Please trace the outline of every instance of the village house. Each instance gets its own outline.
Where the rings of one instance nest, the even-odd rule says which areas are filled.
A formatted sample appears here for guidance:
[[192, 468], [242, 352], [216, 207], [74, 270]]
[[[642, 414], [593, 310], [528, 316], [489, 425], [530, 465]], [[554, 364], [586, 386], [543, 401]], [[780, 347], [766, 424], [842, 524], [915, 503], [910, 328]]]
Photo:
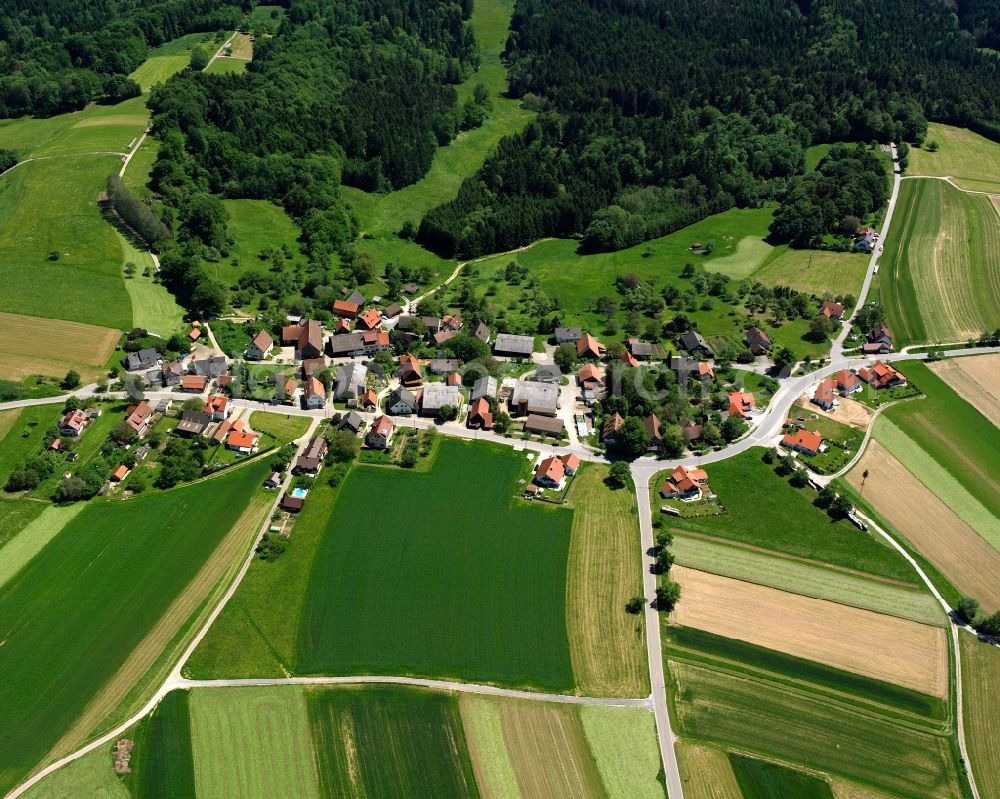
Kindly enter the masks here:
[[125, 479], [129, 475], [131, 470], [123, 464], [118, 467], [112, 474], [110, 477], [111, 482], [115, 483], [119, 483]]
[[201, 335], [201, 331], [198, 327], [194, 327], [189, 331], [188, 336], [189, 340], [193, 343], [200, 339]]
[[347, 334], [351, 332], [351, 325], [348, 319], [341, 318], [337, 318], [334, 320], [332, 332], [334, 336]]
[[822, 303], [819, 314], [835, 322], [841, 321], [845, 309], [842, 304], [828, 300]]
[[473, 332], [473, 336], [488, 345], [491, 337], [491, 330], [484, 322], [480, 321], [477, 325]]
[[232, 413], [232, 407], [227, 396], [216, 394], [209, 397], [205, 407], [204, 412], [210, 416], [213, 421], [220, 422], [225, 420]]
[[565, 466], [562, 460], [554, 455], [541, 459], [534, 472], [533, 482], [543, 487], [557, 490], [561, 490], [564, 486], [566, 477]]
[[375, 419], [367, 434], [366, 439], [368, 446], [374, 449], [386, 449], [390, 445], [394, 428], [394, 424], [391, 418], [385, 415], [381, 415]]
[[650, 449], [658, 449], [662, 444], [661, 421], [654, 413], [650, 413], [649, 415], [643, 418], [643, 424], [650, 441]]
[[358, 317], [357, 323], [361, 329], [373, 330], [377, 328], [381, 325], [382, 319], [381, 315], [376, 308], [372, 307]]
[[531, 336], [517, 335], [505, 333], [499, 333], [494, 342], [493, 351], [494, 355], [518, 359], [525, 358], [530, 358], [534, 350], [534, 338]]
[[228, 362], [225, 356], [221, 355], [215, 355], [200, 359], [193, 355], [190, 364], [192, 372], [197, 375], [212, 378], [218, 378], [228, 373]]
[[349, 363], [340, 365], [337, 369], [334, 384], [334, 399], [342, 401], [356, 400], [365, 392], [368, 370], [366, 366], [359, 362], [353, 361]]
[[408, 387], [416, 387], [422, 384], [423, 380], [422, 371], [418, 360], [413, 354], [406, 354], [399, 357], [399, 369], [397, 373], [401, 385]]
[[281, 380], [276, 383], [276, 399], [280, 402], [287, 404], [294, 404], [298, 399], [301, 390], [296, 380], [290, 376]]
[[182, 361], [175, 361], [163, 365], [161, 372], [161, 381], [163, 386], [168, 387], [178, 385], [181, 381], [186, 371], [186, 369]]
[[707, 488], [708, 475], [703, 469], [678, 466], [668, 477], [666, 481], [660, 486], [660, 493], [663, 498], [672, 499], [693, 500], [701, 497], [703, 490]]
[[457, 332], [452, 330], [442, 330], [434, 334], [431, 337], [432, 342], [435, 346], [440, 347], [449, 340], [457, 336]]
[[350, 302], [352, 301], [344, 299], [342, 300], [335, 300], [332, 305], [332, 312], [334, 316], [347, 319], [353, 319], [357, 317], [361, 310], [360, 303]]
[[342, 416], [339, 423], [339, 429], [344, 430], [349, 430], [356, 435], [363, 429], [364, 422], [361, 416], [356, 411], [350, 411]]
[[437, 416], [445, 406], [460, 407], [462, 402], [462, 394], [458, 388], [440, 383], [427, 383], [422, 386], [420, 414], [424, 416]]
[[877, 236], [875, 231], [872, 227], [866, 226], [861, 228], [856, 232], [854, 244], [855, 248], [866, 253], [871, 253], [874, 248]]
[[382, 312], [383, 317], [389, 319], [395, 318], [401, 314], [403, 310], [402, 306], [397, 303], [392, 303], [387, 305]]
[[729, 405], [728, 410], [729, 416], [736, 416], [749, 421], [756, 410], [754, 395], [751, 392], [739, 391], [729, 393], [728, 398]]
[[509, 402], [514, 415], [525, 415], [532, 414], [550, 416], [555, 416], [558, 410], [559, 389], [557, 385], [521, 380], [517, 380]]
[[583, 335], [582, 329], [578, 327], [556, 327], [554, 331], [554, 340], [557, 345], [568, 343], [576, 344]]
[[605, 375], [603, 370], [591, 363], [587, 363], [580, 367], [577, 374], [577, 380], [580, 387], [584, 401], [593, 401], [599, 399], [605, 384]]
[[681, 337], [681, 346], [690, 356], [701, 355], [706, 357], [710, 357], [714, 354], [712, 349], [708, 344], [706, 340], [701, 334], [694, 330], [687, 330]]
[[620, 355], [619, 361], [625, 366], [629, 368], [639, 368], [639, 361], [629, 352], [626, 350]]
[[211, 418], [208, 414], [192, 410], [184, 410], [181, 414], [180, 419], [174, 430], [178, 435], [189, 437], [202, 436], [205, 432], [211, 422]]
[[235, 430], [230, 432], [226, 440], [226, 448], [241, 454], [250, 454], [257, 451], [260, 437], [257, 433], [248, 430], [238, 431]]
[[879, 323], [872, 328], [867, 337], [867, 341], [861, 347], [862, 352], [866, 354], [878, 354], [891, 352], [893, 348], [893, 338], [891, 329], [883, 323]]
[[230, 432], [235, 429], [241, 430], [245, 429], [242, 421], [238, 420], [235, 423], [227, 419], [218, 424], [211, 435], [210, 440], [216, 444], [222, 444], [226, 439]]
[[458, 371], [446, 375], [445, 382], [447, 386], [462, 387], [464, 384], [463, 377]]
[[140, 371], [158, 365], [160, 361], [160, 356], [157, 350], [153, 348], [146, 348], [135, 352], [129, 353], [123, 358], [121, 362], [125, 369], [130, 372]]
[[302, 360], [323, 357], [323, 330], [319, 321], [302, 319], [299, 323], [286, 326], [282, 328], [282, 346], [294, 346], [294, 358]]
[[183, 377], [181, 381], [180, 387], [182, 391], [192, 393], [203, 393], [208, 386], [209, 378], [204, 375], [187, 374]]
[[606, 347], [594, 337], [588, 333], [584, 333], [576, 343], [577, 357], [581, 359], [600, 359], [605, 355]]
[[825, 410], [829, 410], [835, 405], [835, 395], [836, 381], [832, 379], [829, 378], [821, 380], [816, 389], [813, 397], [812, 402]]
[[822, 436], [817, 432], [800, 429], [793, 433], [784, 435], [781, 442], [784, 447], [810, 456], [814, 456], [819, 452], [822, 442]]
[[268, 478], [265, 479], [264, 484], [265, 487], [271, 489], [276, 489], [282, 484], [282, 476], [280, 472], [275, 471], [270, 474]]
[[262, 360], [268, 357], [272, 350], [274, 345], [273, 337], [265, 330], [261, 330], [254, 337], [246, 349], [244, 355], [247, 360]]
[[387, 405], [387, 410], [390, 414], [397, 415], [409, 415], [415, 413], [418, 407], [418, 401], [416, 395], [403, 386], [394, 390], [390, 395]]
[[907, 378], [892, 366], [882, 361], [877, 361], [871, 368], [865, 367], [858, 370], [858, 377], [863, 380], [877, 390], [906, 386]]
[[605, 420], [602, 427], [601, 439], [605, 444], [614, 445], [617, 440], [617, 434], [624, 423], [623, 417], [619, 413], [615, 412], [609, 416]]
[[60, 433], [65, 436], [75, 437], [80, 436], [89, 421], [87, 415], [84, 410], [80, 409], [70, 411], [63, 415], [58, 424], [58, 428]]
[[467, 426], [471, 429], [480, 429], [489, 430], [493, 428], [493, 414], [486, 397], [480, 397], [471, 402], [467, 417]]
[[629, 351], [634, 358], [642, 360], [648, 360], [652, 359], [661, 360], [665, 358], [666, 354], [662, 346], [658, 343], [645, 342], [635, 338], [630, 338], [627, 343]]
[[847, 369], [843, 369], [837, 374], [836, 381], [836, 385], [837, 391], [844, 395], [848, 395], [856, 392], [862, 389], [861, 381], [857, 374]]
[[524, 430], [529, 433], [554, 436], [561, 436], [564, 432], [565, 428], [564, 423], [561, 419], [544, 416], [537, 414], [531, 414], [526, 417], [524, 424]]
[[551, 383], [556, 384], [560, 383], [562, 377], [562, 373], [559, 367], [555, 364], [539, 364], [530, 379], [536, 382]]
[[367, 388], [359, 398], [358, 403], [363, 410], [375, 410], [378, 406], [378, 393], [372, 388]]
[[153, 408], [147, 402], [141, 402], [136, 405], [129, 405], [126, 410], [124, 423], [131, 429], [141, 438], [147, 431], [152, 421]]
[[348, 302], [358, 305], [359, 307], [363, 306], [365, 302], [365, 298], [363, 294], [360, 290], [356, 288], [347, 298]]
[[464, 325], [464, 321], [459, 313], [454, 315], [445, 315], [441, 320], [442, 328], [456, 332], [462, 329]]
[[322, 382], [314, 377], [306, 381], [303, 387], [302, 396], [302, 403], [305, 408], [310, 409], [322, 409], [326, 404], [326, 390]]
[[475, 380], [472, 387], [470, 397], [470, 401], [475, 401], [481, 398], [496, 397], [498, 388], [496, 379], [489, 375], [485, 375]]
[[309, 443], [305, 451], [295, 459], [292, 470], [293, 474], [314, 476], [318, 474], [321, 469], [328, 450], [327, 441], [321, 436], [315, 436]]
[[758, 327], [753, 326], [748, 328], [745, 334], [744, 341], [751, 353], [756, 356], [766, 355], [770, 351], [772, 344], [771, 340], [767, 334]]
[[283, 496], [279, 504], [280, 508], [291, 513], [298, 513], [304, 507], [305, 498], [301, 496], [294, 496], [290, 493], [286, 492]]
[[683, 419], [680, 424], [681, 431], [684, 438], [688, 443], [701, 439], [702, 435], [702, 425], [690, 419]]
[[458, 359], [441, 358], [430, 360], [428, 366], [428, 370], [431, 374], [440, 375], [446, 375], [454, 372], [459, 368], [459, 363]]

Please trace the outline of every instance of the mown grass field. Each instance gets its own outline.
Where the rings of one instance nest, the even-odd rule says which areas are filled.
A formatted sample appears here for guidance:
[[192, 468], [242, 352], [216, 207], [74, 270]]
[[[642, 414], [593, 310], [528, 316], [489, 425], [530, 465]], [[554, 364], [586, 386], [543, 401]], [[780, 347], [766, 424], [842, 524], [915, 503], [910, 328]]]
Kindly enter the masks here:
[[[26, 163], [0, 177], [0, 277], [6, 289], [0, 296], [0, 311], [62, 319], [124, 330], [132, 324], [132, 307], [122, 279], [122, 251], [114, 229], [102, 219], [96, 201], [109, 173], [117, 169], [118, 158], [78, 156]], [[49, 260], [51, 252], [59, 252], [59, 260]]]
[[456, 88], [459, 104], [471, 96], [476, 84], [483, 83], [490, 92], [493, 108], [482, 126], [462, 133], [452, 142], [436, 151], [430, 170], [421, 180], [400, 190], [383, 195], [371, 194], [355, 189], [344, 188], [344, 196], [358, 214], [363, 232], [395, 235], [407, 219], [418, 225], [424, 214], [432, 208], [455, 197], [462, 181], [476, 172], [503, 137], [521, 131], [535, 116], [534, 112], [521, 108], [518, 100], [502, 96], [507, 91], [507, 71], [500, 59], [507, 37], [513, 6], [512, 0], [478, 0], [473, 7], [471, 23], [480, 50], [481, 64], [477, 71]]
[[295, 671], [305, 674], [410, 674], [529, 686], [564, 691], [574, 688], [566, 625], [566, 568], [572, 512], [529, 505], [511, 498], [522, 458], [506, 448], [488, 448], [448, 439], [443, 442], [433, 472], [421, 474], [359, 465], [348, 475], [317, 549], [300, 618]]
[[1000, 193], [1000, 144], [968, 130], [932, 122], [928, 126], [926, 142], [937, 141], [939, 148], [936, 153], [923, 148], [910, 148], [908, 173], [912, 175], [948, 176], [965, 189]]
[[138, 83], [144, 92], [149, 92], [152, 87], [165, 81], [188, 66], [190, 59], [190, 52], [183, 52], [171, 55], [151, 56], [129, 76]]
[[743, 795], [738, 785], [727, 753], [717, 748], [680, 740], [675, 745], [684, 793], [692, 799], [743, 799]]
[[[906, 561], [893, 550], [845, 521], [835, 522], [811, 503], [815, 493], [808, 489], [796, 489], [760, 460], [762, 450], [754, 449], [739, 456], [708, 466], [709, 483], [726, 511], [724, 515], [673, 519], [668, 522], [677, 527], [859, 571], [912, 584], [915, 576]], [[658, 494], [652, 500], [657, 508]]]
[[47, 507], [43, 504], [26, 500], [0, 500], [0, 549], [40, 514]]
[[697, 629], [805, 659], [942, 698], [948, 694], [948, 655], [946, 634], [943, 629], [830, 602], [678, 566], [670, 574], [682, 587], [684, 600], [671, 615], [672, 624]]
[[426, 797], [479, 797], [479, 791], [467, 749], [457, 697], [428, 691], [397, 687], [309, 691], [307, 697], [310, 721], [316, 751], [321, 796], [365, 796], [374, 799], [422, 799]]
[[49, 775], [22, 795], [29, 799], [73, 799], [73, 797], [88, 797], [88, 799], [130, 799], [140, 796], [131, 792], [113, 772], [113, 756], [109, 747], [102, 747], [63, 767]]
[[125, 153], [129, 142], [142, 133], [148, 120], [144, 97], [137, 97], [112, 105], [93, 104], [82, 110], [46, 118], [24, 117], [8, 120], [0, 120], [0, 147], [15, 149], [21, 158], [91, 152]]
[[213, 61], [205, 70], [206, 74], [221, 75], [241, 74], [245, 72], [249, 61], [248, 59], [232, 57], [220, 56]]
[[260, 411], [253, 411], [249, 417], [248, 424], [252, 430], [269, 435], [283, 444], [293, 441], [301, 437], [308, 429], [311, 421], [308, 417], [287, 415]]
[[[60, 533], [0, 590], [0, 669], [6, 678], [0, 685], [0, 706], [4, 707], [0, 739], [0, 790], [8, 790], [47, 755], [122, 666], [136, 657], [147, 634], [156, 627], [181, 591], [186, 589], [243, 511], [244, 505], [257, 490], [268, 467], [261, 461], [184, 488], [123, 501], [91, 501]], [[126, 689], [139, 681], [136, 674]]]
[[141, 196], [149, 195], [148, 185], [151, 171], [159, 150], [159, 140], [148, 135], [130, 161], [122, 178], [125, 185], [132, 191]]
[[936, 723], [916, 724], [911, 716], [899, 722], [885, 709], [871, 703], [844, 702], [842, 697], [821, 695], [804, 684], [788, 684], [773, 681], [767, 672], [741, 674], [718, 665], [711, 666], [670, 659], [668, 697], [676, 697], [674, 711], [681, 735], [850, 779], [901, 798], [961, 797], [949, 739]]
[[847, 253], [792, 249], [782, 246], [774, 249], [773, 254], [762, 263], [753, 273], [753, 278], [768, 286], [787, 286], [798, 291], [823, 295], [826, 291], [835, 296], [846, 294], [858, 296], [868, 264], [869, 256], [862, 253]]
[[604, 483], [608, 468], [598, 465], [587, 465], [574, 481], [571, 495], [574, 511], [567, 575], [567, 624], [571, 657], [578, 690], [586, 695], [646, 696], [649, 690], [642, 617], [625, 614], [624, 607], [629, 598], [641, 593], [641, 551], [636, 507], [632, 493], [626, 490], [611, 491]]
[[996, 426], [1000, 428], [1000, 353], [948, 359], [928, 364], [928, 368], [944, 382], [948, 384], [959, 396], [988, 419]]
[[[170, 292], [155, 279], [155, 268], [150, 254], [147, 250], [138, 248], [135, 244], [119, 232], [119, 238], [123, 253], [123, 267], [129, 263], [135, 264], [136, 270], [132, 277], [124, 276], [124, 283], [132, 304], [134, 326], [143, 328], [162, 337], [168, 337], [174, 332], [185, 329], [183, 320], [185, 312]], [[146, 275], [148, 269], [150, 274]]]
[[6, 432], [0, 439], [0, 488], [4, 485], [11, 473], [22, 465], [26, 459], [40, 447], [49, 428], [54, 426], [59, 420], [61, 408], [59, 404], [26, 407], [18, 410], [1, 412], [0, 417], [13, 420], [8, 423]]
[[731, 754], [730, 759], [735, 777], [744, 799], [784, 799], [795, 796], [813, 799], [833, 799], [833, 794], [827, 782], [808, 774], [754, 758]]
[[235, 796], [292, 796], [304, 799], [319, 799], [320, 793], [307, 704], [303, 689], [297, 686], [193, 689], [190, 699], [191, 737], [196, 791], [199, 799], [228, 799]]
[[579, 710], [587, 742], [596, 761], [609, 799], [665, 799], [665, 791], [658, 777], [662, 769], [657, 741], [654, 716], [648, 711], [640, 708], [620, 708], [593, 706], [581, 706]]
[[894, 332], [896, 348], [906, 344], [962, 341], [1000, 327], [1000, 216], [987, 196], [963, 193], [943, 180], [905, 180], [900, 189], [898, 209], [899, 226], [894, 225], [886, 241], [878, 283], [880, 298], [886, 309], [887, 321]]
[[966, 741], [969, 752], [973, 774], [981, 797], [991, 799], [1000, 796], [1000, 703], [996, 688], [1000, 681], [1000, 650], [978, 641], [973, 635], [959, 635], [962, 664], [963, 700]]
[[[191, 719], [189, 704], [190, 692], [177, 689], [166, 695], [151, 715], [141, 722], [135, 734], [135, 745], [130, 765], [132, 772], [124, 781], [133, 799], [170, 799], [176, 797], [196, 795]], [[212, 759], [217, 760], [221, 753], [213, 753]]]
[[720, 541], [685, 535], [676, 535], [672, 549], [680, 565], [816, 598], [896, 616], [925, 624], [944, 626], [946, 619], [940, 607], [931, 595], [922, 589], [913, 589], [812, 563], [777, 557]]

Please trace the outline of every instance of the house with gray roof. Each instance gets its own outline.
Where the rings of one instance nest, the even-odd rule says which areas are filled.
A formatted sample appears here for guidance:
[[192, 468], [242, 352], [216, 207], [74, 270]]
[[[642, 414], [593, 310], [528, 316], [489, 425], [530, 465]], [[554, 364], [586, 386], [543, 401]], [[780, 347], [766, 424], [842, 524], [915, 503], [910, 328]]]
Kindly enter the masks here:
[[582, 329], [578, 327], [556, 327], [554, 333], [554, 339], [556, 344], [571, 343], [575, 344], [582, 336]]
[[365, 304], [365, 298], [363, 294], [356, 288], [353, 293], [346, 298], [346, 301], [357, 305], [362, 306]]
[[470, 396], [470, 401], [473, 402], [483, 397], [496, 397], [498, 387], [496, 379], [489, 375], [485, 375], [476, 380], [473, 384]]
[[215, 378], [228, 373], [228, 363], [226, 357], [221, 355], [217, 355], [199, 359], [192, 359], [191, 364], [193, 374]]
[[491, 330], [484, 322], [480, 321], [473, 332], [474, 337], [488, 344], [491, 336]]
[[391, 393], [386, 406], [388, 413], [395, 415], [408, 415], [416, 412], [418, 407], [416, 395], [407, 388], [401, 387], [396, 389]]
[[504, 333], [499, 333], [496, 337], [493, 350], [495, 355], [508, 357], [519, 358], [531, 357], [534, 350], [534, 338], [530, 336], [519, 335]]
[[441, 383], [428, 383], [423, 385], [422, 390], [420, 414], [424, 416], [436, 416], [444, 406], [460, 407], [462, 400], [461, 390], [456, 386], [452, 386]]
[[549, 416], [555, 416], [558, 409], [559, 387], [553, 384], [532, 381], [518, 380], [511, 395], [511, 408], [515, 415], [535, 414]]
[[130, 372], [145, 370], [157, 365], [160, 359], [158, 351], [154, 348], [146, 348], [132, 353], [128, 353], [121, 361], [126, 370]]
[[360, 362], [352, 361], [337, 368], [334, 387], [334, 399], [341, 400], [355, 400], [365, 392], [368, 368]]
[[440, 358], [429, 361], [428, 369], [431, 374], [436, 374], [443, 375], [450, 374], [458, 370], [459, 366], [459, 362], [457, 359]]
[[561, 369], [555, 364], [540, 364], [535, 370], [531, 379], [537, 382], [548, 383], [554, 383], [558, 384], [561, 380], [562, 374]]
[[703, 354], [707, 356], [711, 356], [715, 353], [701, 334], [694, 330], [689, 330], [681, 336], [681, 345], [690, 355]]

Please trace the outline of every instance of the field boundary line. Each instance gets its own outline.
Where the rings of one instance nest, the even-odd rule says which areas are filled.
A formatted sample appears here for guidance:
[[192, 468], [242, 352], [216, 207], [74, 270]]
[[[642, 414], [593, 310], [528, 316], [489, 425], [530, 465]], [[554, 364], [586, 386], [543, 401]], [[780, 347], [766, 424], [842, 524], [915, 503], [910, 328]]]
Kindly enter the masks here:
[[910, 175], [905, 175], [900, 178], [905, 179], [918, 180], [922, 179], [927, 180], [940, 180], [948, 183], [954, 188], [961, 192], [969, 194], [976, 194], [990, 196], [1000, 196], [1000, 190], [991, 192], [987, 191], [966, 189], [956, 184], [951, 176]]
[[174, 682], [174, 687], [181, 689], [206, 689], [279, 686], [286, 685], [319, 686], [380, 684], [403, 685], [447, 691], [554, 703], [622, 707], [639, 707], [652, 708], [652, 696], [641, 698], [594, 697], [567, 694], [547, 693], [516, 689], [510, 689], [492, 685], [393, 675], [347, 675], [343, 676], [297, 676], [281, 678], [254, 678], [205, 680], [181, 678]]

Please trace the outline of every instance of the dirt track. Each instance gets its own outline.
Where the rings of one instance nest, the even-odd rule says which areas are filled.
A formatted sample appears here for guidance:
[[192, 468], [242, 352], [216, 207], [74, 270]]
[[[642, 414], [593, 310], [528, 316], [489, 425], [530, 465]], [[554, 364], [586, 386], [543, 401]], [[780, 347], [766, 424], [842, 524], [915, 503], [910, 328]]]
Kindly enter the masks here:
[[675, 565], [670, 574], [682, 585], [682, 598], [672, 618], [673, 623], [697, 628], [719, 635], [744, 641], [941, 697], [947, 696], [948, 682], [947, 638], [943, 629], [707, 573]]
[[862, 476], [866, 469], [869, 477], [864, 481], [863, 498], [905, 537], [966, 595], [977, 598], [991, 612], [1000, 607], [1000, 555], [876, 441], [871, 441], [863, 458], [848, 476], [848, 480], [856, 489], [861, 490]]

